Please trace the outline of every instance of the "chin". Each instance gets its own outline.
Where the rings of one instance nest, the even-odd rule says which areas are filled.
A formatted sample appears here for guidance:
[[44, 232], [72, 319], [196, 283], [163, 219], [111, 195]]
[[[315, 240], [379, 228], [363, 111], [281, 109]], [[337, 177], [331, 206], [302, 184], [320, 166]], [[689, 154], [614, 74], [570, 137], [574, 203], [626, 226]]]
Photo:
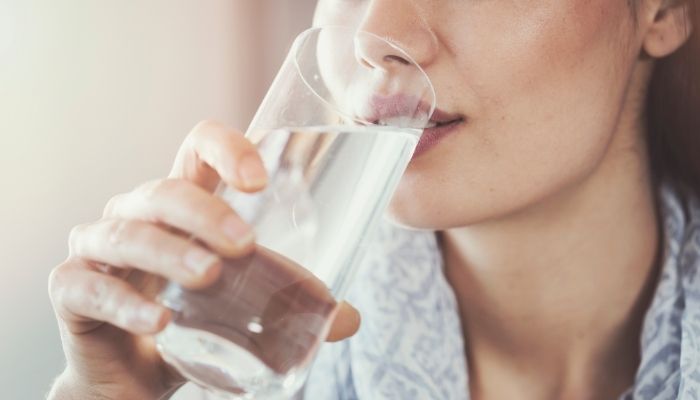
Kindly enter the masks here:
[[479, 207], [472, 209], [473, 204], [467, 204], [469, 198], [481, 198], [462, 189], [458, 190], [450, 189], [464, 186], [447, 181], [440, 169], [445, 169], [444, 164], [435, 162], [429, 163], [413, 163], [402, 177], [390, 201], [385, 214], [385, 218], [392, 223], [404, 228], [426, 230], [443, 230], [451, 228], [457, 225], [468, 225], [473, 215], [462, 215], [466, 212], [470, 214], [480, 211]]
[[406, 197], [402, 196], [398, 192], [392, 199], [384, 215], [386, 220], [393, 224], [407, 229], [422, 230], [441, 230], [446, 228], [449, 223], [442, 220], [447, 217], [441, 208], [435, 204], [426, 204], [426, 199], [422, 199], [415, 195]]
[[397, 213], [390, 209], [388, 209], [384, 215], [384, 220], [390, 223], [395, 226], [405, 229], [416, 230], [436, 230], [431, 224], [427, 224], [422, 221], [416, 221], [415, 218], [407, 218], [407, 216]]
[[[426, 185], [416, 186], [417, 181], [408, 180], [401, 183], [395, 192], [385, 212], [385, 219], [393, 224], [407, 229], [440, 231], [463, 227], [468, 227], [496, 220], [528, 208], [532, 203], [538, 199], [536, 191], [527, 195], [522, 191], [516, 191], [507, 195], [495, 195], [499, 192], [475, 189], [468, 191], [464, 189], [447, 190], [434, 182], [422, 181]], [[460, 188], [466, 185], [456, 185]]]

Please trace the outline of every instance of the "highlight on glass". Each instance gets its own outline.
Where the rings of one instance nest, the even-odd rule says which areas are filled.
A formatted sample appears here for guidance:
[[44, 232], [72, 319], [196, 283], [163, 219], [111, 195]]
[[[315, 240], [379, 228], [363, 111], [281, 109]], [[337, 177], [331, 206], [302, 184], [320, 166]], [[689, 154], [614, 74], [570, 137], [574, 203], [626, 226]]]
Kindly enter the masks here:
[[158, 298], [175, 312], [172, 322], [155, 338], [162, 357], [192, 381], [213, 392], [233, 398], [274, 399], [291, 397], [303, 384], [318, 347], [327, 334], [338, 303], [352, 279], [378, 222], [381, 218], [435, 108], [435, 90], [421, 67], [402, 49], [372, 33], [344, 27], [311, 28], [299, 35], [246, 133], [261, 154], [270, 179], [265, 190], [250, 195], [222, 186], [216, 191], [256, 230], [256, 250], [246, 258], [225, 260], [222, 276], [214, 285], [202, 290], [189, 290], [170, 282]]

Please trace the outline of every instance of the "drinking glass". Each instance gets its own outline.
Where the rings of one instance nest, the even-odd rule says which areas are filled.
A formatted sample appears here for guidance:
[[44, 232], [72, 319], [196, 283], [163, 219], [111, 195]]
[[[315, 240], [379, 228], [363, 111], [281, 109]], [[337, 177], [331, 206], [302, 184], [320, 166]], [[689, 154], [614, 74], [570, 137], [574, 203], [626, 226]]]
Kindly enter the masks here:
[[211, 287], [192, 291], [170, 282], [158, 298], [174, 311], [171, 323], [155, 338], [162, 357], [190, 380], [218, 394], [238, 399], [287, 399], [300, 389], [319, 345], [327, 335], [331, 321], [378, 223], [413, 153], [415, 146], [435, 107], [435, 92], [425, 72], [407, 53], [394, 44], [374, 34], [344, 27], [311, 28], [299, 35], [245, 135], [256, 145], [269, 176], [269, 183], [264, 191], [248, 195], [220, 185], [217, 191], [256, 231], [256, 250], [245, 258], [225, 259], [222, 275]]

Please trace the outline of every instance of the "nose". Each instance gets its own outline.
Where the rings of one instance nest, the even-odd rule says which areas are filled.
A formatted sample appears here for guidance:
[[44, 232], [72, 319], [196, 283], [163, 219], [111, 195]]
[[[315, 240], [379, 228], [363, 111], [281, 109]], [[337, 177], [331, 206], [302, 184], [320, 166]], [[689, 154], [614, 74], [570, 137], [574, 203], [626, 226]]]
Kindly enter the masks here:
[[375, 40], [373, 35], [359, 34], [354, 38], [355, 44], [356, 58], [360, 63], [371, 69], [377, 69], [386, 72], [395, 73], [399, 71], [402, 66], [411, 66], [414, 64], [410, 61], [412, 57], [398, 47], [395, 47], [385, 41]]
[[409, 64], [406, 55], [423, 68], [427, 67], [436, 57], [438, 50], [438, 40], [427, 22], [428, 10], [422, 9], [415, 0], [371, 0], [368, 6], [358, 29], [371, 33], [387, 40], [404, 50], [406, 54], [393, 47], [379, 44], [375, 41], [359, 39], [356, 47], [358, 59], [364, 64], [372, 68], [387, 70], [393, 70]]

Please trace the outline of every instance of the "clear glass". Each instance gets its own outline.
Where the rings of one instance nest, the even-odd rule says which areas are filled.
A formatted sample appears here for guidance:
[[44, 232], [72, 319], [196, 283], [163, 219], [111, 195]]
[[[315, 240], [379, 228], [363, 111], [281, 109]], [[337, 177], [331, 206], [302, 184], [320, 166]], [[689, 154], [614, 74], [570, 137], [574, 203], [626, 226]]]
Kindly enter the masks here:
[[242, 259], [227, 259], [222, 277], [212, 286], [202, 290], [187, 290], [171, 282], [161, 293], [160, 300], [174, 311], [174, 320], [155, 338], [162, 356], [190, 380], [218, 394], [237, 399], [286, 399], [293, 395], [303, 383], [318, 346], [326, 336], [334, 313], [372, 236], [372, 232], [390, 200], [435, 106], [434, 90], [424, 71], [403, 50], [371, 33], [340, 27], [328, 27], [308, 29], [298, 37], [246, 134], [257, 147], [271, 179], [265, 191], [249, 195], [221, 186], [217, 192], [256, 230], [256, 252]]

